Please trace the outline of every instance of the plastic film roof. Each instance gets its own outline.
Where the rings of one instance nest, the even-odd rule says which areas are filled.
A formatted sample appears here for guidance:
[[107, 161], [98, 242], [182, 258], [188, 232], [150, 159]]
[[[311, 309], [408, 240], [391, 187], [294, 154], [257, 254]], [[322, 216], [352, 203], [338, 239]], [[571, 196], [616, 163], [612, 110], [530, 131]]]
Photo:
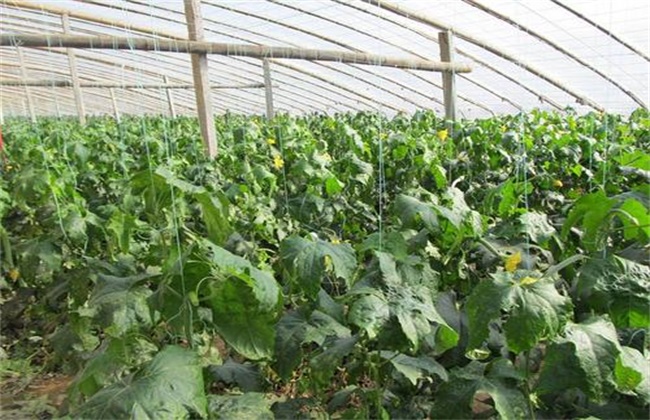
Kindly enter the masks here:
[[[450, 28], [454, 31], [455, 61], [472, 65], [472, 72], [456, 75], [457, 108], [460, 116], [470, 118], [534, 108], [548, 109], [570, 107], [582, 112], [597, 108], [624, 114], [650, 103], [650, 2], [643, 0], [394, 0], [390, 1], [338, 0], [202, 0], [205, 41], [371, 53], [398, 58], [440, 60], [438, 32]], [[390, 114], [429, 109], [444, 113], [441, 73], [364, 65], [274, 58], [271, 62], [275, 111], [295, 113], [374, 110]], [[183, 1], [125, 0], [78, 0], [0, 1], [0, 32], [4, 35], [36, 34], [51, 35], [64, 33], [60, 12], [69, 11], [71, 35], [188, 39]], [[126, 50], [74, 49], [81, 84], [101, 83], [137, 86], [132, 88], [83, 87], [83, 99], [87, 114], [113, 113], [114, 102], [123, 114], [169, 114], [167, 89], [138, 87], [157, 83], [193, 84], [190, 54]], [[257, 114], [266, 112], [262, 59], [209, 55], [210, 76], [215, 113], [231, 112]], [[71, 81], [70, 66], [66, 48], [0, 47], [0, 80]], [[3, 115], [28, 115], [26, 91], [32, 96], [35, 112], [40, 115], [77, 114], [72, 87], [0, 86]], [[193, 114], [196, 106], [193, 89], [170, 89], [177, 114]]]

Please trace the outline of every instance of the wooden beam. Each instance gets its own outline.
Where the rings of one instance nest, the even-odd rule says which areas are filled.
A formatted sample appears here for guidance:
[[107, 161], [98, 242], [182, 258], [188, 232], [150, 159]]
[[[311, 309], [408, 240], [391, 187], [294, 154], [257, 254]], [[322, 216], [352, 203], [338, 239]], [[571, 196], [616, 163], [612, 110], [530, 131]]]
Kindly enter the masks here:
[[[31, 121], [36, 123], [36, 116], [35, 116], [33, 100], [31, 93], [31, 89], [29, 87], [25, 87], [25, 94], [27, 102], [27, 105]], [[27, 70], [25, 66], [24, 59], [21, 47], [15, 47], [18, 55], [18, 59], [20, 66], [21, 72], [21, 76], [25, 79], [27, 79]]]
[[[191, 57], [197, 107], [197, 111], [203, 139], [207, 154], [211, 158], [216, 157], [218, 148], [214, 124], [211, 93], [209, 87], [209, 75], [208, 60], [206, 52], [194, 52]], [[187, 22], [189, 39], [192, 41], [202, 41], [204, 37], [204, 32], [200, 4], [200, 0], [184, 0], [185, 14]]]
[[[166, 94], [168, 103], [169, 111], [171, 117], [174, 118], [176, 117], [176, 114], [174, 102], [172, 90], [168, 88], [166, 88]], [[168, 76], [163, 76], [163, 80], [165, 84], [165, 85], [169, 85], [169, 80]]]
[[[71, 48], [66, 49], [69, 62], [70, 72], [73, 88], [73, 90], [77, 112], [80, 124], [84, 125], [86, 121], [85, 114], [85, 109], [77, 70], [75, 50]], [[69, 15], [67, 14], [62, 14], [61, 19], [64, 33], [68, 36], [71, 32], [70, 28]]]
[[114, 117], [118, 124], [119, 124], [121, 120], [118, 106], [114, 89], [110, 88], [109, 90], [113, 109]]
[[[156, 84], [151, 83], [131, 84], [109, 83], [86, 83], [82, 82], [78, 85], [82, 88], [108, 88], [131, 89], [194, 89], [194, 84], [172, 84], [168, 83]], [[28, 80], [0, 79], [0, 86], [20, 86], [43, 87], [73, 87], [73, 82], [66, 80], [40, 80], [36, 79]], [[266, 87], [263, 83], [251, 83], [253, 84], [235, 85], [210, 85], [210, 89], [258, 89]]]
[[272, 81], [270, 63], [268, 59], [264, 59], [263, 62], [264, 82], [265, 88], [266, 112], [267, 119], [270, 120], [274, 118], [274, 109], [273, 98]]
[[269, 46], [219, 43], [194, 40], [185, 41], [181, 40], [170, 40], [146, 38], [134, 38], [103, 36], [79, 36], [51, 35], [0, 35], [0, 46], [12, 46], [17, 45], [29, 47], [105, 49], [117, 50], [121, 49], [178, 53], [211, 54], [240, 57], [261, 58], [293, 59], [319, 61], [332, 61], [342, 63], [360, 64], [416, 70], [437, 71], [443, 71], [461, 73], [471, 72], [471, 67], [466, 64], [453, 64], [417, 59], [397, 58], [365, 53]]
[[[444, 72], [442, 76], [443, 91], [445, 112], [445, 118], [448, 122], [452, 122], [456, 120], [456, 82], [454, 73]], [[453, 62], [454, 56], [453, 35], [451, 31], [439, 32], [440, 59], [444, 62]]]

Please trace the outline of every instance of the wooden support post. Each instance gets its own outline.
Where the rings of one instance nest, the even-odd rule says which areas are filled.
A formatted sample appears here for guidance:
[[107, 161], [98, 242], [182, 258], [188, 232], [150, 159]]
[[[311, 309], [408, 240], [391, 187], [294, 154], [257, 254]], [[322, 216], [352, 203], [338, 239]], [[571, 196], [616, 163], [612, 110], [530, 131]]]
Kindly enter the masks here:
[[[32, 122], [36, 122], [36, 119], [32, 97], [30, 88], [25, 86], [25, 94], [30, 118]], [[20, 67], [21, 71], [21, 75], [23, 79], [27, 79], [27, 71], [25, 66], [24, 61], [23, 55], [21, 47], [16, 47]]]
[[266, 110], [266, 115], [268, 120], [274, 119], [274, 106], [273, 101], [272, 80], [270, 67], [270, 63], [268, 59], [263, 59], [264, 82], [265, 88]]
[[[174, 118], [176, 117], [176, 113], [175, 108], [173, 97], [172, 90], [168, 88], [166, 88], [166, 94], [168, 103], [169, 111], [171, 117]], [[168, 76], [164, 76], [163, 78], [165, 85], [169, 85], [169, 81]]]
[[[205, 53], [193, 53], [191, 56], [197, 109], [202, 135], [207, 154], [211, 159], [217, 156], [217, 146], [216, 133], [214, 125], [208, 66], [208, 59]], [[190, 41], [202, 41], [204, 38], [203, 24], [200, 7], [200, 0], [184, 0], [185, 14], [188, 27], [188, 33]]]
[[[445, 114], [445, 118], [448, 122], [452, 122], [456, 120], [456, 89], [455, 72], [442, 72], [442, 81], [444, 98]], [[454, 54], [453, 35], [452, 31], [448, 30], [440, 33], [439, 34], [440, 57], [442, 62], [447, 62], [452, 63], [455, 59]]]
[[[76, 56], [73, 48], [68, 48], [66, 52], [68, 57], [71, 77], [77, 112], [80, 124], [84, 124], [86, 123], [84, 103], [77, 70], [76, 61]], [[63, 30], [66, 35], [71, 34], [69, 16], [67, 13], [61, 15]]]
[[109, 90], [112, 103], [113, 110], [114, 116], [118, 124], [119, 124], [121, 119], [120, 118], [119, 108], [118, 107], [114, 89], [110, 88]]

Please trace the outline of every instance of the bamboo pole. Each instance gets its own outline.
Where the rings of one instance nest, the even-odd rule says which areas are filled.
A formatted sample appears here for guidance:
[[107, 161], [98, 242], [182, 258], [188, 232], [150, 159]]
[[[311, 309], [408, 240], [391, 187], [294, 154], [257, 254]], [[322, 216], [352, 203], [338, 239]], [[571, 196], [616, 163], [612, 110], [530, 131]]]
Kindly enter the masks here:
[[[76, 63], [76, 57], [74, 49], [68, 48], [66, 52], [68, 57], [74, 97], [79, 121], [82, 125], [86, 123], [85, 110]], [[68, 36], [71, 32], [70, 28], [69, 15], [67, 14], [61, 14], [61, 20], [64, 33]]]
[[[194, 84], [176, 84], [166, 83], [158, 84], [154, 83], [132, 84], [108, 83], [82, 83], [78, 84], [80, 88], [108, 88], [131, 89], [194, 89]], [[64, 88], [73, 86], [73, 82], [66, 80], [16, 80], [0, 79], [0, 86], [19, 86], [42, 87], [57, 87]], [[262, 82], [255, 84], [233, 85], [209, 85], [210, 89], [258, 89], [266, 87]]]
[[[32, 99], [31, 91], [29, 87], [25, 87], [25, 95], [30, 118], [32, 122], [36, 122], [36, 118], [34, 110], [33, 97]], [[21, 72], [21, 76], [25, 79], [27, 78], [27, 69], [26, 69], [23, 55], [22, 48], [16, 47], [17, 54]]]
[[[170, 116], [175, 119], [176, 115], [176, 114], [174, 102], [172, 90], [168, 89], [170, 88], [168, 87], [165, 88], [166, 93], [169, 110]], [[165, 84], [165, 85], [169, 86], [169, 80], [168, 76], [163, 76], [163, 80]]]
[[116, 98], [115, 92], [113, 88], [109, 89], [113, 110], [114, 116], [117, 123], [119, 124], [121, 120], [120, 115], [119, 109]]
[[462, 73], [471, 72], [471, 66], [464, 64], [454, 64], [414, 59], [394, 58], [371, 54], [311, 49], [219, 43], [191, 40], [187, 41], [144, 38], [100, 36], [33, 35], [0, 35], [0, 46], [12, 46], [17, 45], [27, 47], [109, 49], [113, 50], [122, 49], [176, 53], [211, 54], [230, 56], [257, 58], [273, 58], [324, 61], [333, 61], [343, 63], [363, 64], [416, 70], [443, 71]]

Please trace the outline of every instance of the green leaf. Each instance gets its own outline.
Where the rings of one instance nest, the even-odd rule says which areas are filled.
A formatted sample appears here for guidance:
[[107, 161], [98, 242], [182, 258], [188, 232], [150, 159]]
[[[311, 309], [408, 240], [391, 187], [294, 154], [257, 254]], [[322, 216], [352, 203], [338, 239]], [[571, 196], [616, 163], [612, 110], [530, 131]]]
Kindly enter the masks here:
[[275, 343], [275, 330], [274, 326], [281, 303], [281, 292], [279, 286], [270, 273], [253, 267], [249, 261], [235, 255], [220, 247], [206, 242], [205, 246], [211, 251], [212, 262], [216, 269], [229, 276], [225, 279], [212, 281], [209, 286], [211, 292], [209, 301], [212, 309], [215, 326], [226, 342], [242, 355], [253, 360], [268, 359], [272, 357]]
[[336, 368], [340, 366], [342, 358], [351, 353], [359, 338], [355, 336], [344, 338], [332, 338], [327, 340], [323, 344], [321, 352], [315, 356], [310, 361], [310, 365], [315, 383], [321, 387], [329, 386], [331, 383], [331, 378]]
[[333, 176], [326, 178], [325, 185], [325, 189], [328, 196], [331, 197], [336, 195], [343, 191], [344, 184], [340, 181], [334, 176]]
[[[650, 209], [643, 205], [642, 202], [634, 198], [627, 198], [617, 209], [618, 211], [624, 213], [617, 213], [623, 225], [624, 240], [632, 240], [638, 238], [640, 242], [647, 241], [650, 236]], [[626, 216], [621, 216], [623, 214]]]
[[215, 381], [220, 381], [225, 383], [225, 384], [238, 386], [243, 392], [254, 392], [262, 390], [262, 377], [257, 366], [250, 363], [238, 363], [229, 359], [224, 364], [210, 367], [210, 371]]
[[650, 328], [650, 322], [650, 273], [650, 267], [632, 261], [611, 255], [605, 259], [592, 259], [585, 263], [578, 271], [577, 292], [581, 302], [589, 309], [602, 313], [608, 313], [616, 326], [620, 328]]
[[448, 380], [447, 370], [434, 359], [428, 356], [412, 357], [399, 353], [387, 351], [380, 351], [380, 356], [391, 363], [395, 369], [410, 381], [412, 385], [417, 385], [418, 380], [435, 375], [444, 381]]
[[438, 217], [433, 205], [425, 203], [411, 196], [401, 194], [396, 197], [394, 208], [394, 212], [406, 227], [417, 227], [420, 221], [429, 231], [436, 231], [439, 225], [438, 221]]
[[606, 318], [592, 318], [585, 322], [578, 324], [569, 323], [566, 327], [564, 336], [557, 339], [548, 347], [538, 386], [539, 394], [558, 393], [574, 388], [578, 388], [591, 398], [601, 401], [614, 390], [613, 378], [616, 361], [621, 351], [615, 327]]
[[[541, 340], [547, 338], [552, 338], [560, 332], [570, 315], [571, 303], [568, 298], [559, 294], [555, 288], [553, 279], [549, 278], [537, 279], [527, 276], [518, 280], [513, 273], [500, 272], [493, 275], [491, 280], [482, 282], [472, 292], [467, 302], [467, 309], [469, 325], [469, 350], [480, 348], [488, 336], [489, 331], [488, 326], [490, 322], [501, 319], [501, 311], [507, 313], [504, 324], [505, 333], [508, 346], [512, 351], [517, 352], [529, 350]], [[531, 282], [527, 279], [536, 280]]]
[[477, 393], [487, 393], [494, 402], [494, 406], [502, 419], [522, 419], [531, 417], [526, 398], [518, 388], [510, 383], [512, 380], [511, 376], [503, 377], [499, 374], [503, 369], [489, 369], [492, 365], [474, 361], [465, 367], [457, 368], [451, 372], [449, 381], [441, 385], [435, 396], [434, 404], [430, 414], [431, 418], [460, 419], [473, 418], [473, 405]]
[[350, 288], [352, 277], [356, 268], [356, 256], [354, 250], [350, 244], [344, 243], [335, 244], [318, 239], [310, 240], [295, 236], [286, 239], [281, 243], [280, 254], [285, 266], [289, 268], [296, 277], [300, 286], [309, 297], [315, 298], [320, 290], [322, 281], [326, 274], [331, 271], [337, 277], [346, 281]]
[[588, 251], [595, 251], [601, 248], [604, 233], [607, 227], [607, 218], [610, 211], [615, 205], [616, 201], [607, 197], [603, 191], [597, 191], [597, 192], [582, 196], [575, 202], [562, 228], [562, 237], [566, 240], [570, 229], [578, 225], [582, 228], [584, 235], [582, 239], [583, 244]]
[[261, 420], [274, 420], [274, 415], [270, 409], [271, 401], [266, 399], [264, 394], [258, 393], [246, 393], [242, 395], [210, 395], [208, 398], [209, 419], [240, 420], [248, 420], [252, 419]]
[[650, 155], [639, 150], [633, 152], [624, 154], [615, 159], [620, 163], [621, 166], [627, 166], [647, 171], [650, 171]]
[[299, 366], [302, 361], [303, 354], [302, 345], [305, 340], [307, 330], [309, 329], [308, 319], [302, 311], [289, 311], [283, 315], [276, 327], [276, 341], [275, 345], [276, 365], [276, 369], [281, 378], [285, 380], [290, 379], [294, 370]]
[[158, 354], [142, 369], [123, 381], [103, 389], [94, 395], [80, 407], [72, 412], [74, 418], [130, 418], [134, 417], [150, 419], [167, 418], [188, 418], [195, 413], [203, 417], [207, 417], [207, 402], [204, 391], [202, 370], [198, 355], [194, 352], [177, 346], [168, 346]]
[[365, 330], [371, 340], [375, 338], [389, 318], [390, 313], [388, 304], [384, 298], [376, 295], [366, 295], [355, 301], [351, 306], [348, 316], [349, 322]]
[[102, 327], [106, 328], [108, 333], [116, 337], [124, 335], [127, 331], [134, 330], [152, 325], [151, 312], [147, 300], [152, 293], [148, 288], [140, 284], [145, 280], [152, 278], [151, 274], [146, 274], [128, 277], [118, 277], [100, 274], [88, 304], [90, 308], [96, 309], [95, 317]]
[[132, 233], [136, 227], [137, 218], [133, 215], [129, 215], [117, 210], [112, 215], [106, 227], [106, 228], [112, 235], [113, 240], [116, 244], [119, 251], [123, 253], [127, 253], [129, 252]]
[[204, 222], [205, 222], [209, 239], [214, 243], [221, 246], [225, 244], [229, 236], [233, 231], [228, 220], [228, 201], [222, 196], [215, 197], [206, 192], [193, 195], [200, 205]]
[[621, 352], [616, 360], [615, 371], [614, 369], [616, 383], [618, 390], [624, 393], [633, 393], [641, 397], [645, 404], [650, 403], [650, 361], [645, 358], [638, 350], [628, 347], [622, 346]]

